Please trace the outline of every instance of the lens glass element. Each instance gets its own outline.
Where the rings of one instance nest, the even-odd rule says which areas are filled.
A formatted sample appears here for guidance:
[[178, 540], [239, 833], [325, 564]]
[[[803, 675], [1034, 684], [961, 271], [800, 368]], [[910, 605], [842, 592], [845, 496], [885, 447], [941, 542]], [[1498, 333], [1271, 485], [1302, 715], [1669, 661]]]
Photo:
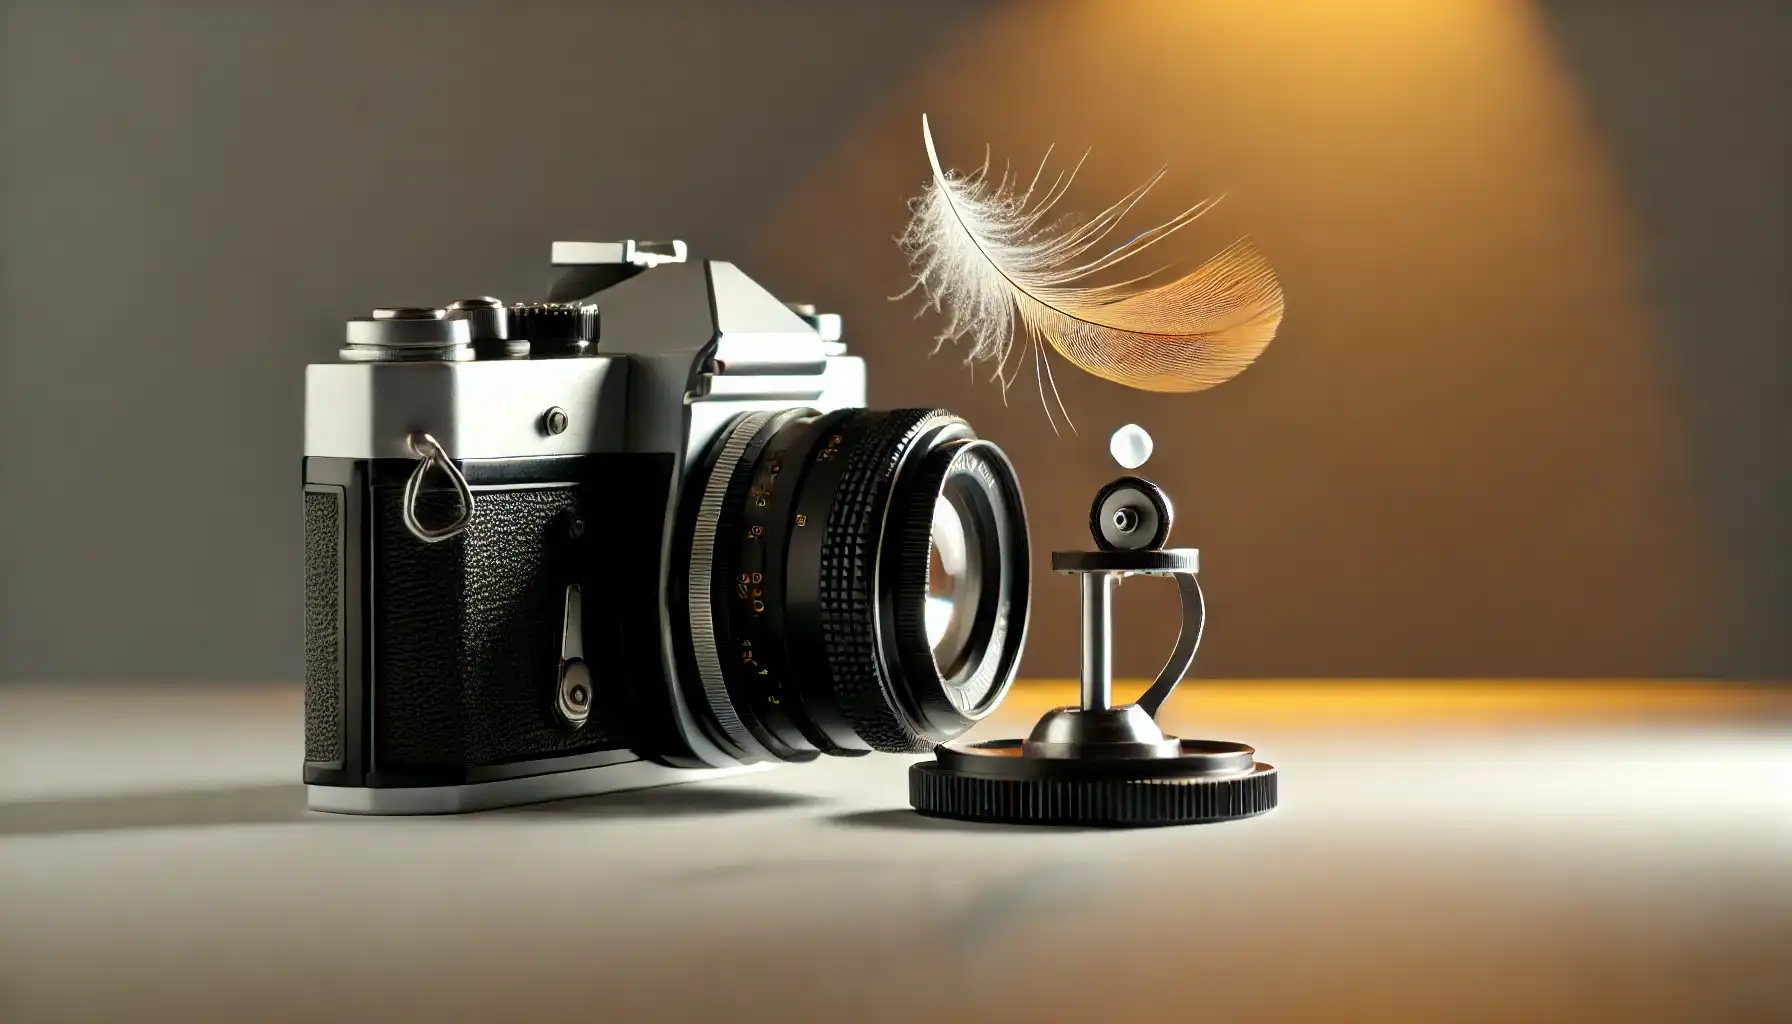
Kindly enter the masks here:
[[950, 496], [943, 494], [935, 501], [930, 538], [931, 546], [925, 617], [927, 639], [942, 675], [949, 678], [959, 674], [972, 647], [978, 612], [982, 562], [981, 528], [960, 495]]

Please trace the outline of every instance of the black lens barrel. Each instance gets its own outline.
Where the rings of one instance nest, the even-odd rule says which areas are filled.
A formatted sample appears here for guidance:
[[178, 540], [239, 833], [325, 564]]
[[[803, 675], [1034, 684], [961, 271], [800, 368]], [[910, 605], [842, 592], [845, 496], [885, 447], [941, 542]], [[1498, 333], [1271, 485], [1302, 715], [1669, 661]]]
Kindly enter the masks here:
[[[699, 716], [711, 738], [742, 760], [808, 760], [820, 753], [922, 752], [956, 735], [994, 707], [1014, 676], [1027, 619], [1028, 557], [1024, 511], [1012, 469], [995, 445], [979, 440], [965, 421], [943, 410], [854, 410], [819, 414], [807, 409], [744, 417], [726, 431], [695, 475], [692, 490], [722, 497], [687, 505], [693, 534], [714, 539], [691, 554], [713, 551], [713, 565], [692, 565], [691, 580], [708, 580], [709, 608], [691, 603], [694, 644], [714, 643], [716, 658], [695, 657], [696, 679], [686, 681], [688, 703], [716, 713]], [[927, 644], [925, 612], [933, 506], [949, 489], [961, 506], [980, 516], [971, 540], [980, 545], [987, 600], [977, 610], [978, 658], [954, 679], [941, 672]], [[949, 687], [976, 691], [976, 704], [951, 698]]]

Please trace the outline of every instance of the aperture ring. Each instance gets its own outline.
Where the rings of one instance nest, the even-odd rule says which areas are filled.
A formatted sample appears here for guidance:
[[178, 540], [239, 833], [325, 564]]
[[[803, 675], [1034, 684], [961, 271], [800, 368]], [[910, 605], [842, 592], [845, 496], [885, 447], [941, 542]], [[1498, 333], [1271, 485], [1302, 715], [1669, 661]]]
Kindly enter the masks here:
[[758, 740], [736, 712], [723, 669], [713, 611], [716, 586], [727, 584], [727, 567], [718, 564], [718, 532], [727, 509], [730, 484], [747, 457], [747, 451], [773, 414], [764, 412], [746, 415], [736, 423], [723, 445], [710, 472], [694, 524], [686, 594], [693, 653], [705, 700], [714, 722], [728, 742], [753, 761], [779, 759]]
[[812, 718], [804, 690], [800, 651], [793, 650], [788, 639], [791, 627], [787, 605], [791, 586], [788, 562], [796, 500], [805, 479], [809, 455], [842, 414], [818, 416], [808, 409], [791, 415], [766, 428], [769, 436], [731, 502], [728, 526], [736, 539], [729, 565], [732, 586], [716, 600], [725, 608], [735, 657], [726, 662], [738, 700], [774, 739], [792, 751], [787, 760], [809, 760], [821, 752], [842, 753], [840, 746]]

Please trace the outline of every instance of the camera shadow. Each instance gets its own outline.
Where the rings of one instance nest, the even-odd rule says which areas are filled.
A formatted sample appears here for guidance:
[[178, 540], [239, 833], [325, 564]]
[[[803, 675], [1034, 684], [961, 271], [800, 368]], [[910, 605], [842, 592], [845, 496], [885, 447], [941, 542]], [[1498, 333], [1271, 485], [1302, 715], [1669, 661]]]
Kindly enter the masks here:
[[798, 808], [822, 803], [817, 798], [807, 795], [767, 790], [723, 787], [709, 788], [701, 784], [688, 784], [623, 791], [520, 806], [491, 811], [489, 815], [594, 819], [632, 819], [740, 813]]
[[137, 793], [93, 795], [0, 803], [0, 837], [56, 835], [106, 831], [299, 822], [309, 817], [304, 786], [296, 783], [273, 784]]
[[[83, 796], [0, 802], [0, 838], [155, 829], [173, 829], [351, 819], [356, 817], [309, 811], [304, 786], [295, 782], [261, 785]], [[821, 803], [815, 797], [771, 791], [736, 788], [706, 789], [690, 784], [606, 794], [440, 817], [478, 819], [509, 816], [541, 818], [632, 819], [725, 814], [798, 808]]]

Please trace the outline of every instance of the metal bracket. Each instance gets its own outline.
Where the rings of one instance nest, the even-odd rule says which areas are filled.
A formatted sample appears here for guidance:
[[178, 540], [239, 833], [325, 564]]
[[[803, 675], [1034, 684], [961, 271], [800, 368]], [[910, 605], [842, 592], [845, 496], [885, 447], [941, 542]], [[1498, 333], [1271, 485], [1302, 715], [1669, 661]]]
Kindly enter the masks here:
[[1175, 574], [1183, 614], [1181, 628], [1175, 645], [1166, 663], [1154, 682], [1136, 702], [1155, 719], [1161, 707], [1180, 682], [1193, 661], [1203, 634], [1204, 624], [1204, 596], [1194, 573], [1183, 574]]
[[1183, 619], [1175, 646], [1157, 678], [1135, 703], [1154, 719], [1192, 664], [1204, 631], [1205, 611], [1204, 596], [1197, 579], [1198, 552], [1191, 549], [1152, 550], [1133, 551], [1061, 552], [1053, 553], [1053, 570], [1082, 576], [1082, 651], [1081, 710], [1108, 710], [1111, 702], [1111, 595], [1113, 580], [1124, 575], [1167, 575], [1176, 578]]

